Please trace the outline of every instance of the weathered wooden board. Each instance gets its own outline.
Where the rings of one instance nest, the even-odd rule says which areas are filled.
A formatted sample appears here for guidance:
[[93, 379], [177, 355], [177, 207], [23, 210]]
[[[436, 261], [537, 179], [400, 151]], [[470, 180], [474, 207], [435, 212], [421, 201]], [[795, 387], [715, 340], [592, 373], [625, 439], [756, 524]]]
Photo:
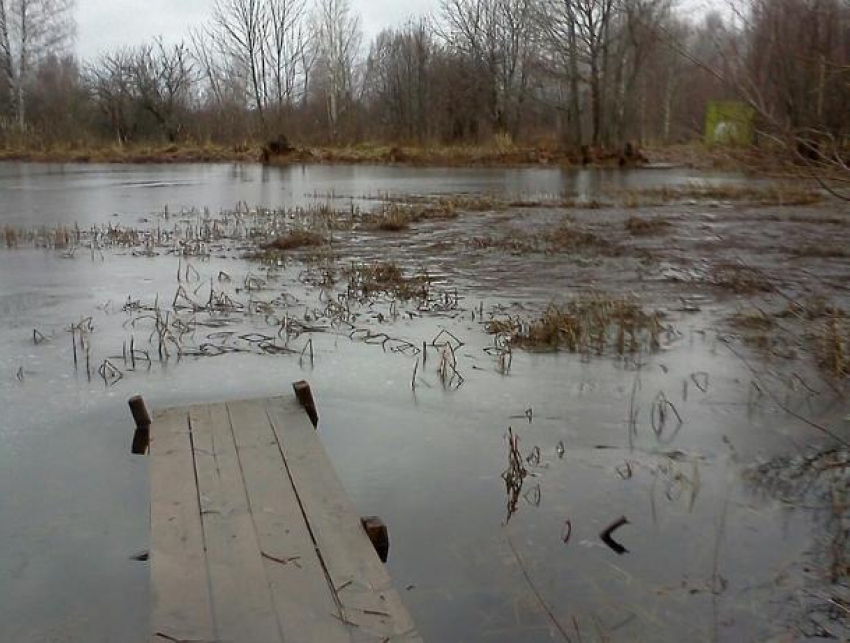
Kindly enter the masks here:
[[326, 577], [283, 460], [280, 447], [263, 404], [244, 402], [229, 405], [236, 443], [244, 474], [244, 479], [272, 597], [280, 619], [285, 642], [305, 641], [352, 642], [348, 629], [337, 617], [340, 613]]
[[186, 411], [175, 410], [157, 414], [152, 418], [156, 429], [156, 438], [151, 444], [151, 550], [150, 555], [151, 575], [155, 581], [152, 586], [153, 640], [192, 640], [211, 641], [215, 639], [198, 494], [195, 473], [188, 415]]
[[418, 634], [341, 485], [306, 413], [293, 397], [195, 406], [155, 414], [151, 431], [151, 570], [154, 602], [152, 640], [243, 643], [351, 643], [357, 641], [419, 641]]
[[284, 458], [317, 546], [344, 613], [345, 621], [357, 624], [356, 634], [384, 640], [408, 640], [417, 638], [415, 627], [392, 584], [386, 569], [376, 555], [359, 519], [307, 417], [297, 413], [297, 402], [293, 400], [275, 399], [267, 402], [272, 424], [282, 446]]

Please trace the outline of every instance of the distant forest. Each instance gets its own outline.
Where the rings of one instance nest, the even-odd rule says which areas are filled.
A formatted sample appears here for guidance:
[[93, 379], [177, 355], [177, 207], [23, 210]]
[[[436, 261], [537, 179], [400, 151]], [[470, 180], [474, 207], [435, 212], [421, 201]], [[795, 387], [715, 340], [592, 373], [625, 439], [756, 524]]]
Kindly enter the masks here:
[[686, 142], [703, 136], [709, 101], [740, 101], [754, 112], [761, 135], [836, 142], [845, 147], [850, 129], [850, 0], [738, 0], [718, 4], [718, 12], [696, 15], [673, 0], [443, 0], [435, 13], [382, 32], [365, 43], [360, 19], [346, 0], [216, 0], [211, 17], [190, 30], [179, 44], [158, 39], [138, 46], [117, 49], [87, 61], [74, 56], [74, 0], [0, 0], [0, 145], [73, 146], [195, 142], [240, 145], [284, 137], [299, 144], [346, 145], [368, 140], [405, 144], [480, 144], [499, 140], [573, 148], [583, 145], [612, 148], [628, 141], [659, 144]]

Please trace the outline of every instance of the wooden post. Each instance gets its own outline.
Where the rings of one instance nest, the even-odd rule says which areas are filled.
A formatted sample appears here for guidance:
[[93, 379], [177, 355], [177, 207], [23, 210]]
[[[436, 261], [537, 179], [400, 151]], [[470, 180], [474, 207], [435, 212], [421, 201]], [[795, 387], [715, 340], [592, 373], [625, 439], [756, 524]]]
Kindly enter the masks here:
[[150, 440], [150, 433], [151, 419], [142, 396], [134, 396], [128, 402], [136, 427], [133, 438], [131, 449], [132, 454], [137, 455], [143, 455], [147, 452]]
[[293, 387], [298, 401], [305, 410], [314, 427], [317, 428], [319, 419], [315, 403], [309, 383], [305, 381], [294, 382]]
[[376, 516], [361, 517], [361, 523], [374, 548], [380, 559], [383, 563], [387, 563], [390, 543], [389, 540], [388, 529], [384, 522]]

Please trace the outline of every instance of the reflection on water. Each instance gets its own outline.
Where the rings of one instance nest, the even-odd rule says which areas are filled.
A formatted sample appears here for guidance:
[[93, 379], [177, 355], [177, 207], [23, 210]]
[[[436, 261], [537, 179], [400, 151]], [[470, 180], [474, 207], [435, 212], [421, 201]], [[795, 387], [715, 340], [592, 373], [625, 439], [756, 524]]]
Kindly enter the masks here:
[[[332, 196], [347, 200], [385, 194], [442, 194], [487, 192], [508, 195], [524, 195], [533, 197], [571, 195], [590, 197], [609, 187], [624, 188], [677, 184], [706, 179], [706, 175], [684, 170], [677, 171], [594, 169], [510, 169], [454, 168], [450, 169], [373, 166], [311, 166], [271, 167], [247, 164], [101, 165], [0, 163], [0, 224], [23, 225], [52, 225], [77, 222], [82, 226], [106, 222], [114, 215], [129, 223], [167, 206], [173, 210], [205, 206], [214, 211], [244, 202], [252, 206], [303, 205], [317, 198], [325, 199]], [[728, 176], [717, 174], [709, 178], [715, 181], [732, 180]]]
[[[348, 239], [338, 250], [344, 257], [393, 257], [403, 264], [425, 262], [457, 291], [450, 306], [423, 309], [380, 298], [355, 307], [354, 329], [320, 319], [328, 297], [298, 262], [268, 273], [227, 253], [192, 263], [196, 276], [176, 256], [136, 257], [117, 251], [71, 259], [32, 248], [0, 252], [0, 615], [0, 639], [14, 641], [141, 641], [147, 638], [149, 591], [146, 565], [132, 557], [148, 547], [147, 461], [128, 455], [133, 428], [125, 399], [142, 393], [152, 409], [188, 403], [279, 394], [297, 379], [310, 379], [317, 397], [323, 442], [361, 515], [381, 515], [392, 533], [391, 573], [427, 641], [650, 640], [760, 640], [796, 627], [786, 615], [797, 588], [822, 589], [803, 568], [813, 539], [809, 515], [788, 509], [788, 490], [759, 494], [740, 468], [812, 439], [764, 400], [748, 400], [749, 371], [718, 341], [709, 312], [672, 311], [667, 321], [676, 329], [660, 352], [627, 359], [503, 350], [485, 330], [481, 311], [539, 307], [570, 286], [553, 258], [501, 266], [465, 263], [447, 254], [415, 254], [414, 242], [378, 236]], [[550, 193], [593, 189], [605, 182], [688, 180], [687, 174], [579, 172], [556, 170], [433, 170], [355, 167], [264, 169], [253, 166], [99, 167], [0, 165], [0, 222], [105, 221], [113, 212], [131, 220], [165, 206], [233, 206], [237, 200], [289, 205], [314, 194], [367, 195], [377, 191]], [[180, 270], [187, 297], [204, 297], [211, 287], [244, 306], [244, 315], [198, 314], [184, 333], [185, 356], [158, 359], [153, 302], [170, 309]], [[293, 336], [283, 351], [279, 316], [246, 313], [260, 299], [312, 322], [315, 332]], [[71, 325], [89, 317], [92, 378], [74, 364]], [[465, 226], [489, 227], [494, 220], [483, 216], [425, 227], [419, 243], [428, 244]], [[95, 369], [107, 359], [123, 373], [121, 377], [99, 377]], [[799, 390], [788, 392], [788, 404], [818, 406]], [[248, 274], [265, 279], [260, 292], [245, 291]], [[135, 360], [131, 341], [150, 358]]]

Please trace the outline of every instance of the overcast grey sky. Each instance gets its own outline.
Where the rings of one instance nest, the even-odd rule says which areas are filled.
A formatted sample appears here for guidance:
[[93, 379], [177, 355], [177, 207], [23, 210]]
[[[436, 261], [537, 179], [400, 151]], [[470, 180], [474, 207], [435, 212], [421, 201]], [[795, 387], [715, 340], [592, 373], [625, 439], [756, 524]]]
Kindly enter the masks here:
[[[77, 0], [77, 20], [78, 26], [77, 53], [85, 58], [93, 57], [101, 52], [125, 45], [131, 46], [140, 44], [160, 35], [171, 41], [179, 40], [186, 35], [190, 27], [201, 24], [210, 16], [214, 0]], [[351, 0], [353, 8], [360, 13], [366, 42], [385, 27], [401, 25], [408, 18], [437, 12], [441, 0]], [[679, 0], [678, 5], [689, 14], [701, 13], [710, 8], [722, 9], [731, 0]]]
[[[77, 50], [82, 57], [92, 57], [103, 51], [126, 45], [137, 45], [160, 34], [170, 40], [179, 39], [190, 27], [202, 23], [211, 14], [212, 0], [77, 0], [77, 17], [78, 27]], [[352, 6], [360, 12], [366, 38], [370, 37], [385, 27], [400, 24], [408, 17], [427, 13], [439, 6], [439, 0], [352, 0]]]

